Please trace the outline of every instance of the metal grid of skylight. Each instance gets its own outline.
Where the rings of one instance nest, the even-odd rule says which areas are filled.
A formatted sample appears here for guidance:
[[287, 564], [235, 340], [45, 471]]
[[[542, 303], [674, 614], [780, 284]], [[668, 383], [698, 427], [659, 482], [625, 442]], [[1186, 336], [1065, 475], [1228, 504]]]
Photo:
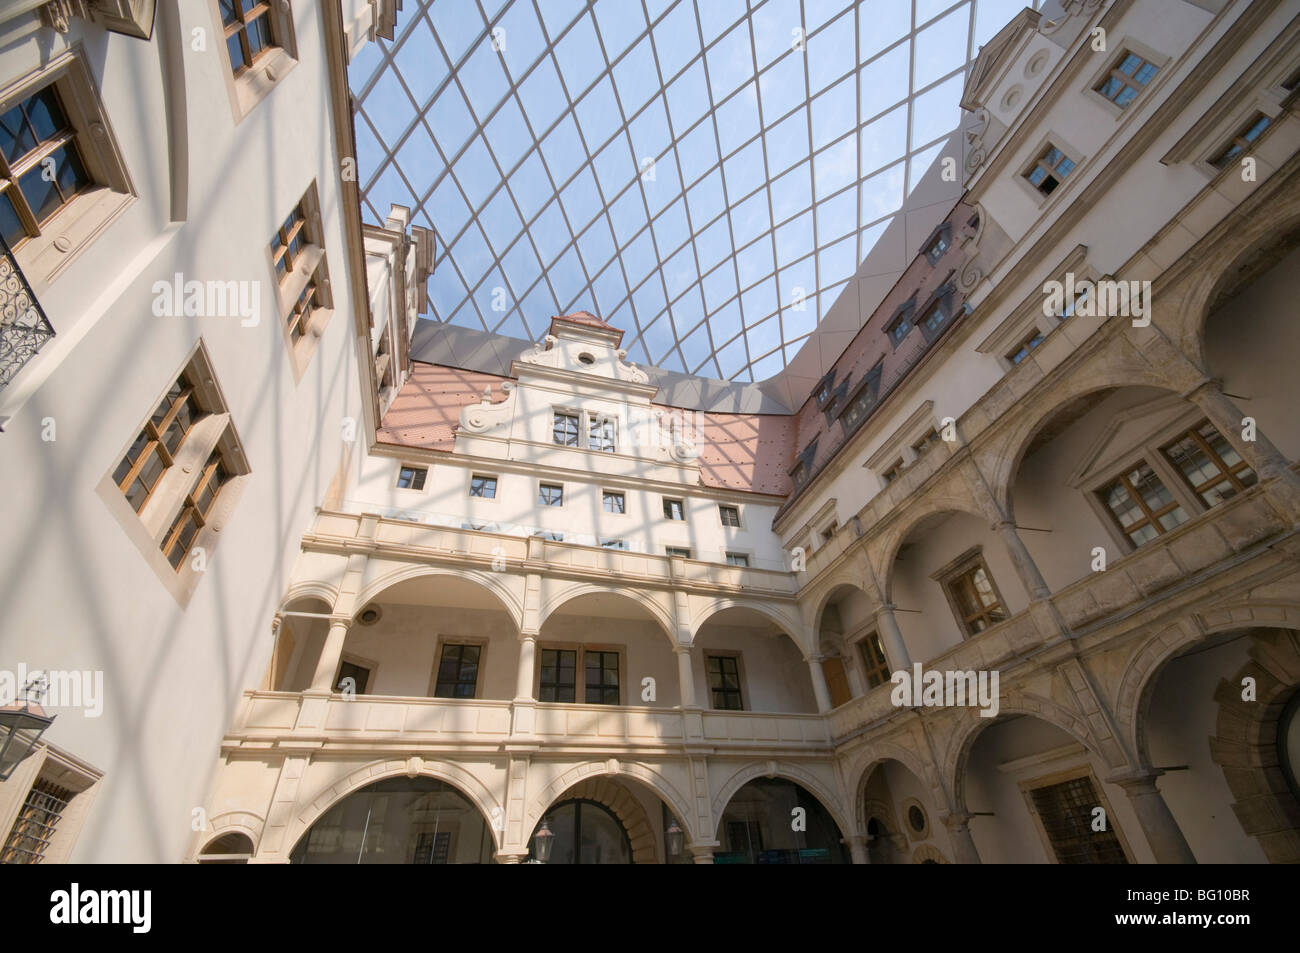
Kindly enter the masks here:
[[631, 361], [743, 383], [768, 379], [794, 357], [957, 125], [965, 69], [980, 47], [1027, 4], [1020, 0], [739, 0], [427, 0], [402, 12], [395, 41], [368, 44], [350, 67], [365, 218], [382, 222], [392, 202], [412, 208], [413, 222], [436, 230], [439, 255], [429, 287], [432, 319], [532, 340], [540, 339], [552, 315], [587, 309], [623, 329]]

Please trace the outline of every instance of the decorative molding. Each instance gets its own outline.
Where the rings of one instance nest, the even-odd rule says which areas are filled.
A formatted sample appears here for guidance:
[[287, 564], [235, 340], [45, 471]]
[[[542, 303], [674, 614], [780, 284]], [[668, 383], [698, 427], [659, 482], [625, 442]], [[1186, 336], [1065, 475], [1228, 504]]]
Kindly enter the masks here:
[[523, 363], [543, 366], [558, 367], [560, 352], [555, 347], [557, 340], [555, 336], [547, 334], [543, 339], [521, 353], [517, 359]]
[[491, 384], [486, 388], [479, 404], [467, 406], [461, 410], [459, 417], [460, 428], [471, 433], [483, 434], [511, 417], [514, 409], [513, 397], [515, 388], [513, 383], [507, 381], [500, 384], [501, 389], [507, 396], [505, 400], [495, 403], [491, 402]]

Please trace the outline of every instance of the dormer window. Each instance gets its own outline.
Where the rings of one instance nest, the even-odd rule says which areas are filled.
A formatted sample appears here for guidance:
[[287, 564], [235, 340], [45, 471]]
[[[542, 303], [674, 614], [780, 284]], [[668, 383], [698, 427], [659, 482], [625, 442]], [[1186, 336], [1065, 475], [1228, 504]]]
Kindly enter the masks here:
[[811, 475], [813, 460], [815, 456], [817, 447], [817, 440], [815, 437], [800, 454], [790, 472], [795, 488], [799, 489], [805, 484]]
[[892, 344], [895, 349], [900, 345], [914, 327], [914, 311], [910, 306], [901, 311], [887, 327], [886, 330]]
[[925, 249], [925, 256], [931, 265], [937, 264], [950, 246], [950, 233], [948, 228], [944, 226]]
[[1049, 145], [1025, 175], [1026, 179], [1039, 191], [1044, 195], [1050, 195], [1073, 170], [1076, 163], [1057, 147]]
[[818, 384], [814, 392], [814, 397], [819, 409], [823, 409], [834, 395], [834, 387], [835, 371], [833, 370], [824, 376]]

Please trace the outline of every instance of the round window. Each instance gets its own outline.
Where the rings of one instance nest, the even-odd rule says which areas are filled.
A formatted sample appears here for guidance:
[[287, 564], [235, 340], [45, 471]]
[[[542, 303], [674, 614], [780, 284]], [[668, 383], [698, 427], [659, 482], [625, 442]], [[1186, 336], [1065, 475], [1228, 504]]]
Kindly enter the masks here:
[[920, 807], [916, 805], [912, 805], [909, 809], [907, 814], [909, 823], [913, 830], [919, 833], [923, 832], [926, 828], [926, 818], [924, 813]]
[[587, 352], [583, 352], [578, 355], [579, 362], [585, 365], [591, 365], [595, 363], [595, 359], [593, 355]]

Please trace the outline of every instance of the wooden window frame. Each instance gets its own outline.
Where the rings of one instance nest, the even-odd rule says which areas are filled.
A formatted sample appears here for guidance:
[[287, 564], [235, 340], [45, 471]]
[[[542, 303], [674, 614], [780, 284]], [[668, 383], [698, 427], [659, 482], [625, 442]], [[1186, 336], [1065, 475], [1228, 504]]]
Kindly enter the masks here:
[[[213, 515], [220, 492], [230, 481], [230, 467], [218, 445], [205, 463], [197, 481], [185, 498], [181, 511], [176, 517], [161, 546], [164, 555], [177, 571], [197, 544], [200, 534]], [[202, 494], [222, 470], [227, 476], [219, 481], [206, 509], [202, 508], [198, 501]], [[192, 521], [196, 528], [188, 545], [180, 543], [185, 524]], [[179, 559], [172, 561], [172, 555], [178, 543], [182, 546]]]
[[[547, 508], [560, 507], [564, 507], [564, 485], [561, 483], [548, 483], [539, 481], [537, 505]], [[553, 500], [544, 499], [546, 490], [553, 490], [558, 491], [558, 497]]]
[[[417, 492], [423, 492], [427, 479], [429, 467], [425, 466], [413, 465], [399, 463], [397, 480], [394, 488], [410, 490]], [[410, 485], [403, 487], [401, 483], [404, 471], [410, 471], [412, 475]], [[418, 480], [419, 486], [414, 485]]]
[[[1103, 75], [1092, 83], [1091, 89], [1104, 100], [1121, 110], [1125, 110], [1135, 102], [1160, 71], [1162, 65], [1147, 58], [1146, 54], [1128, 46], [1124, 46]], [[1131, 56], [1139, 61], [1132, 73], [1123, 73], [1122, 66]], [[1137, 77], [1145, 67], [1150, 67], [1153, 71], [1146, 80], [1139, 81]], [[1117, 82], [1119, 86], [1114, 95], [1107, 94], [1104, 90], [1112, 81]], [[1133, 94], [1127, 102], [1122, 103], [1118, 101], [1126, 88], [1133, 90]]]
[[[1098, 501], [1110, 524], [1127, 545], [1130, 551], [1134, 551], [1162, 536], [1186, 525], [1193, 517], [1188, 511], [1185, 501], [1167, 484], [1167, 474], [1153, 464], [1145, 454], [1100, 482], [1091, 492]], [[1171, 497], [1171, 502], [1159, 510], [1153, 512], [1129, 479], [1129, 474], [1143, 467], [1147, 468]], [[1106, 500], [1106, 491], [1117, 484], [1122, 484], [1125, 491], [1143, 514], [1143, 519], [1126, 528], [1120, 522], [1118, 516]], [[1183, 509], [1186, 518], [1174, 527], [1167, 529], [1160, 524], [1159, 518], [1179, 508]], [[1156, 536], [1139, 543], [1133, 541], [1132, 530], [1148, 525], [1156, 530]]]
[[[977, 546], [967, 551], [934, 573], [931, 578], [938, 582], [945, 595], [963, 639], [974, 638], [1012, 617], [1012, 613], [995, 580], [981, 547]], [[966, 612], [955, 586], [982, 568], [996, 601], [993, 606], [978, 606], [977, 611]], [[984, 629], [974, 629], [972, 624], [982, 619], [986, 624]], [[995, 611], [1000, 611], [1003, 616], [999, 619], [991, 618]]]
[[[750, 711], [743, 661], [743, 654], [738, 651], [729, 651], [723, 650], [715, 651], [707, 649], [703, 650], [705, 685], [709, 698], [709, 711]], [[734, 661], [737, 686], [733, 693], [738, 696], [739, 706], [720, 708], [716, 706], [709, 663], [715, 659]], [[722, 689], [725, 694], [732, 690]]]
[[[622, 516], [627, 514], [627, 503], [625, 491], [614, 491], [602, 489], [602, 511], [611, 515], [615, 515]], [[616, 497], [621, 501], [621, 509], [615, 510], [606, 505], [607, 498], [613, 498]]]
[[[251, 11], [246, 21], [242, 15], [239, 23], [227, 24], [222, 17], [220, 0], [208, 0], [216, 38], [221, 48], [220, 53], [225, 62], [222, 71], [235, 123], [241, 122], [284, 78], [298, 63], [298, 54], [292, 5], [286, 0], [240, 0]], [[230, 55], [227, 39], [243, 29], [242, 24], [263, 17], [267, 18], [272, 40], [248, 63], [237, 69]], [[242, 60], [251, 52], [244, 32], [239, 41]]]
[[[173, 387], [180, 386], [180, 391], [172, 401], [162, 419], [155, 425], [151, 416], [145, 423], [132, 446], [143, 436], [146, 440], [139, 453], [117, 485], [124, 496], [156, 453], [163, 464], [153, 485], [148, 488], [145, 496], [138, 506], [132, 505], [137, 514], [143, 512], [154, 492], [161, 483], [167, 470], [175, 464], [174, 453], [178, 452], [199, 421], [206, 415], [195, 401], [195, 388], [188, 375], [188, 366], [164, 396], [162, 400], [166, 401]], [[188, 427], [183, 431], [174, 451], [167, 448], [163, 438], [187, 402], [191, 406], [192, 416]], [[130, 448], [118, 464], [130, 461]]]
[[[296, 381], [301, 380], [318, 343], [335, 311], [326, 253], [317, 184], [313, 181], [284, 219], [277, 225], [273, 238], [265, 245], [282, 333]], [[295, 253], [289, 249], [294, 238], [300, 240], [300, 247]], [[276, 268], [280, 260], [286, 261], [283, 276]], [[384, 375], [377, 362], [377, 379]]]
[[[1176, 472], [1206, 510], [1220, 504], [1206, 501], [1203, 491], [1227, 480], [1239, 494], [1259, 483], [1258, 475], [1246, 460], [1238, 453], [1239, 463], [1229, 467], [1218, 452], [1213, 449], [1200, 431], [1205, 427], [1210, 427], [1227, 443], [1227, 438], [1206, 418], [1202, 418], [1199, 422], [1176, 437], [1161, 444], [1160, 453]], [[1195, 485], [1180, 465], [1170, 455], [1169, 448], [1187, 438], [1193, 439], [1218, 470], [1218, 476], [1206, 481], [1199, 486]], [[1255, 481], [1247, 485], [1240, 477], [1241, 471], [1251, 471]]]
[[[1257, 109], [1249, 121], [1238, 126], [1237, 131], [1227, 143], [1216, 150], [1207, 161], [1210, 166], [1221, 172], [1229, 168], [1233, 163], [1250, 154], [1260, 139], [1278, 124], [1275, 118]], [[1262, 120], [1264, 124], [1253, 138], [1248, 138], [1251, 132]]]
[[[1050, 141], [1043, 148], [1037, 151], [1035, 158], [1020, 176], [1037, 192], [1046, 198], [1052, 196], [1078, 167], [1080, 160], [1073, 159], [1065, 148]], [[1036, 184], [1031, 177], [1040, 169], [1044, 172], [1043, 179]], [[1053, 152], [1059, 153], [1060, 157], [1055, 163], [1048, 163], [1047, 160]], [[1042, 185], [1050, 179], [1057, 183], [1049, 189], [1044, 189]], [[1064, 173], [1059, 170], [1063, 162], [1069, 162], [1070, 166]]]
[[[742, 528], [739, 506], [728, 504], [719, 504], [719, 515], [721, 523], [724, 527], [734, 528], [738, 529]], [[735, 522], [728, 522], [727, 515], [728, 511], [734, 514]]]
[[[890, 682], [892, 672], [887, 654], [884, 649], [883, 643], [877, 630], [872, 629], [857, 641], [858, 650], [868, 691]], [[879, 660], [871, 658], [878, 650]], [[878, 676], [878, 680], [873, 682], [873, 676]]]
[[[438, 638], [427, 694], [431, 698], [453, 701], [471, 701], [482, 698], [486, 657], [490, 640], [484, 638], [451, 636], [449, 635]], [[473, 646], [478, 648], [479, 653], [473, 694], [468, 698], [457, 696], [438, 696], [437, 691], [444, 650], [450, 646]]]
[[[626, 646], [601, 643], [539, 642], [537, 646], [537, 661], [534, 679], [534, 696], [542, 704], [569, 704], [608, 707], [620, 707], [626, 703], [627, 680], [626, 676], [627, 656]], [[542, 652], [547, 651], [571, 651], [575, 653], [574, 702], [543, 702], [541, 698], [542, 682]], [[586, 701], [586, 658], [588, 652], [612, 653], [618, 656], [618, 701], [614, 703]], [[579, 694], [583, 695], [583, 701], [577, 700]]]
[[[493, 501], [499, 499], [500, 480], [497, 475], [477, 473], [471, 472], [470, 476], [468, 494], [469, 498]], [[483, 487], [487, 486], [490, 480], [492, 492], [491, 496], [475, 492], [475, 481], [483, 481]]]
[[[662, 497], [664, 519], [671, 521], [686, 521], [685, 499]], [[676, 516], [670, 515], [674, 510], [681, 515]]]
[[1027, 360], [1030, 354], [1046, 339], [1047, 333], [1034, 324], [1032, 331], [1021, 339], [1014, 349], [1005, 355], [1006, 360], [1013, 366], [1017, 366]]

